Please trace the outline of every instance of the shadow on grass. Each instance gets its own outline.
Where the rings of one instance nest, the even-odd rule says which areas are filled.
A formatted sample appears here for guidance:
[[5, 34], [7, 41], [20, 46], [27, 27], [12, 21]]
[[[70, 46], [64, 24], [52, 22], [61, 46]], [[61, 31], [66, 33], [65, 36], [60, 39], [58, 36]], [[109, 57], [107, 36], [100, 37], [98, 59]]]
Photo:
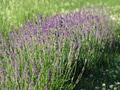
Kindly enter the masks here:
[[[102, 90], [104, 87], [105, 89], [106, 90], [108, 89], [113, 90], [113, 88], [117, 88], [117, 90], [120, 90], [120, 86], [119, 81], [120, 83], [120, 76], [119, 78], [120, 74], [120, 41], [118, 40], [117, 39], [111, 47], [107, 47], [107, 43], [106, 46], [105, 50], [99, 59], [99, 61], [96, 66], [96, 68], [92, 69], [86, 68], [84, 72], [83, 76], [80, 81], [76, 86], [74, 89], [75, 90]], [[107, 61], [109, 62], [104, 62]]]

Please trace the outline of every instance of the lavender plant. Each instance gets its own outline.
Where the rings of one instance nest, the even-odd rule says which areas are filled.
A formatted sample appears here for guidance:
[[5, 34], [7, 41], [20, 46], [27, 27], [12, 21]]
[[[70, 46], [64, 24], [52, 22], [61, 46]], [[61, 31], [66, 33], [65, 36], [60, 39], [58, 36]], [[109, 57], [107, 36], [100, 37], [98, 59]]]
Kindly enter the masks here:
[[[24, 27], [20, 27], [19, 30], [15, 30], [8, 35], [8, 41], [4, 41], [6, 40], [1, 36], [0, 51], [0, 81], [1, 79], [0, 85], [1, 89], [16, 89], [41, 90], [45, 89], [46, 90], [50, 90], [55, 89], [53, 90], [62, 89], [68, 89], [72, 90], [78, 83], [81, 79], [86, 68], [91, 68], [96, 67], [98, 62], [102, 62], [99, 59], [104, 51], [104, 49], [107, 45], [111, 46], [114, 38], [111, 30], [111, 26], [110, 28], [111, 22], [105, 10], [97, 8], [89, 8], [87, 9], [83, 8], [78, 11], [72, 11], [66, 14], [58, 14], [52, 17], [49, 17], [43, 18], [42, 15], [38, 15], [38, 17], [36, 20], [33, 16], [33, 20], [29, 22], [25, 21], [25, 23]], [[105, 62], [107, 62], [106, 59]]]

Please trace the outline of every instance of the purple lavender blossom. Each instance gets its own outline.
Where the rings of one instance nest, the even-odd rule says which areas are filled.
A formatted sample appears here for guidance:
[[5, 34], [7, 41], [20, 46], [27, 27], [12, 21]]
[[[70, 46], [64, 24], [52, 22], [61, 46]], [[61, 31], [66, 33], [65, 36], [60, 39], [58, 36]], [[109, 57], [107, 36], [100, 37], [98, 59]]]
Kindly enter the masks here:
[[45, 90], [48, 90], [47, 84], [45, 87]]
[[[33, 83], [39, 83], [37, 82], [44, 83], [39, 85], [36, 87], [41, 87], [45, 89], [46, 90], [48, 90], [49, 85], [53, 83], [50, 82], [53, 77], [55, 79], [62, 75], [64, 76], [64, 70], [62, 70], [64, 67], [67, 68], [65, 72], [67, 72], [68, 68], [71, 72], [72, 70], [72, 65], [75, 60], [78, 61], [79, 54], [83, 54], [82, 53], [81, 49], [85, 43], [88, 54], [91, 52], [92, 48], [90, 42], [93, 41], [89, 39], [97, 40], [100, 44], [103, 43], [102, 40], [107, 40], [112, 42], [112, 33], [110, 29], [108, 27], [108, 22], [107, 18], [103, 15], [101, 15], [96, 12], [94, 12], [90, 9], [87, 9], [89, 10], [83, 8], [78, 11], [74, 12], [72, 11], [66, 14], [59, 14], [55, 15], [52, 17], [46, 17], [44, 20], [42, 15], [38, 15], [37, 20], [33, 17], [33, 20], [29, 22], [25, 21], [25, 23], [24, 27], [20, 27], [19, 30], [15, 30], [8, 35], [8, 44], [3, 37], [0, 37], [1, 41], [0, 42], [0, 55], [5, 56], [3, 57], [0, 56], [1, 63], [0, 61], [1, 66], [4, 63], [6, 66], [6, 68], [2, 67], [0, 70], [0, 76], [3, 83], [6, 76], [4, 74], [5, 69], [7, 69], [9, 73], [10, 77], [11, 81], [16, 84], [17, 83], [21, 87], [23, 87], [23, 84], [27, 84], [29, 90], [32, 90], [32, 85], [29, 84]], [[58, 71], [59, 75], [57, 75], [55, 71], [52, 71], [53, 69]], [[70, 63], [71, 67], [66, 67]], [[47, 75], [47, 79], [43, 76]], [[5, 63], [6, 61], [11, 62], [9, 63]], [[7, 48], [6, 48], [2, 46], [7, 46]], [[69, 76], [67, 78], [70, 80]], [[14, 73], [11, 71], [15, 71]], [[44, 82], [42, 81], [47, 80]], [[87, 42], [84, 41], [86, 40]], [[12, 69], [11, 67], [12, 64]], [[46, 84], [47, 81], [47, 86]]]
[[5, 53], [0, 49], [0, 55], [1, 53], [3, 57]]
[[41, 75], [43, 71], [41, 70], [38, 74], [38, 81], [41, 77]]

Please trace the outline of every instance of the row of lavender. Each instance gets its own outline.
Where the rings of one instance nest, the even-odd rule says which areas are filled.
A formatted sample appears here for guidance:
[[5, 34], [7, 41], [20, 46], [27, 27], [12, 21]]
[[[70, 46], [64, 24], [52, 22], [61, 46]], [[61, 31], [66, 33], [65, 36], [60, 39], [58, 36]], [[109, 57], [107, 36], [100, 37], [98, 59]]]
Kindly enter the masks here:
[[114, 38], [111, 29], [112, 31], [112, 23], [109, 18], [107, 13], [106, 10], [97, 8], [89, 8], [87, 9], [83, 8], [78, 11], [73, 11], [66, 14], [58, 14], [54, 16], [50, 17], [43, 18], [40, 14], [37, 19], [33, 18], [30, 22], [25, 22], [25, 23], [24, 27], [20, 27], [19, 30], [15, 30], [8, 35], [8, 40], [6, 41], [2, 35], [1, 33], [0, 37], [1, 35], [0, 52], [0, 86], [3, 90], [4, 88], [9, 89], [20, 89], [39, 90], [43, 90], [43, 89], [47, 90], [67, 89], [69, 88], [70, 90], [74, 88], [76, 84], [80, 81], [85, 69], [84, 68], [97, 66], [96, 63], [101, 61], [97, 58], [101, 58], [100, 57], [103, 52], [107, 42], [108, 47], [112, 45], [114, 40]]

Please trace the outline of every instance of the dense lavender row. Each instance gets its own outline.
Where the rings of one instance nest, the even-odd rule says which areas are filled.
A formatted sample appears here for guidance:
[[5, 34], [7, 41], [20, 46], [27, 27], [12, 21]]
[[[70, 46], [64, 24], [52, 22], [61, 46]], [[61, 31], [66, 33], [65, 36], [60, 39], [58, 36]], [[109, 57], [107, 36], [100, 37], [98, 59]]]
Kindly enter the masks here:
[[72, 12], [65, 14], [58, 14], [52, 17], [46, 17], [45, 19], [40, 15], [39, 14], [37, 19], [33, 18], [34, 19], [30, 22], [25, 22], [25, 23], [24, 27], [20, 27], [19, 30], [15, 30], [8, 35], [8, 41], [6, 41], [0, 34], [1, 38], [0, 49], [0, 87], [8, 89], [18, 89], [41, 90], [45, 89], [46, 90], [48, 89], [53, 90], [61, 89], [65, 89], [69, 88], [71, 90], [79, 81], [83, 74], [85, 67], [87, 67], [86, 64], [89, 66], [95, 65], [95, 62], [99, 62], [97, 59], [101, 54], [103, 51], [107, 42], [110, 45], [112, 45], [113, 37], [111, 30], [112, 29], [111, 22], [105, 11], [102, 9], [95, 8], [91, 8], [87, 9], [83, 8], [78, 11]]

